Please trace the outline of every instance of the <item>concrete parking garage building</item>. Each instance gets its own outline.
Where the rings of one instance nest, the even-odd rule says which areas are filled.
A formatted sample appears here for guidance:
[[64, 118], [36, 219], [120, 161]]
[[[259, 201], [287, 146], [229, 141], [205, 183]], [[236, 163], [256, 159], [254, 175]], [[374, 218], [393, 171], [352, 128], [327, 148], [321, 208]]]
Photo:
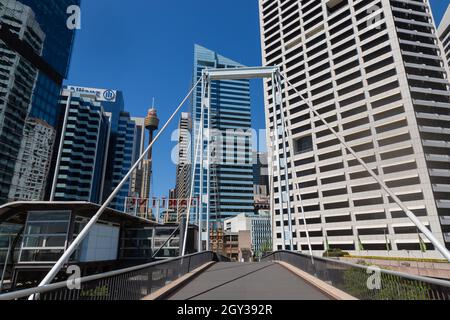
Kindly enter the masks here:
[[[318, 118], [313, 115], [305, 102], [294, 90], [299, 91], [406, 205], [434, 234], [440, 241], [450, 247], [450, 93], [445, 64], [429, 2], [424, 0], [419, 1], [357, 0], [301, 1], [259, 0], [263, 61], [266, 66], [278, 65], [290, 83], [285, 89], [286, 99], [287, 133], [290, 144], [289, 178], [287, 191], [274, 187], [275, 198], [280, 200], [282, 192], [287, 192], [292, 201], [293, 215], [289, 217], [286, 206], [277, 202], [275, 210], [274, 249], [308, 250], [306, 230], [310, 233], [313, 251], [319, 255], [325, 250], [327, 241], [331, 248], [340, 248], [353, 254], [366, 255], [441, 258], [415, 226]], [[265, 81], [267, 128], [274, 129], [275, 117], [271, 99], [271, 81]], [[427, 252], [421, 252], [421, 240], [427, 243]], [[288, 231], [290, 217], [293, 225], [292, 234]], [[303, 211], [306, 217], [306, 228], [303, 222]], [[293, 248], [289, 248], [291, 236], [293, 240]], [[298, 184], [300, 191], [292, 186]]]

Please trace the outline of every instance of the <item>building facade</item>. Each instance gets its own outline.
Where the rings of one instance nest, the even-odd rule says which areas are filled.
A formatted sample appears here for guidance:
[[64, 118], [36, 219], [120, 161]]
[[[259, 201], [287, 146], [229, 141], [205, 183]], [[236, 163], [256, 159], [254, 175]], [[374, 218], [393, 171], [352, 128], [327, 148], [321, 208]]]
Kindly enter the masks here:
[[[0, 107], [0, 137], [1, 141], [0, 148], [0, 202], [4, 203], [12, 200], [15, 195], [22, 192], [16, 192], [24, 182], [20, 181], [22, 163], [19, 159], [22, 144], [23, 134], [28, 115], [30, 111], [33, 92], [35, 88], [39, 71], [37, 67], [13, 48], [6, 41], [13, 39], [27, 46], [30, 55], [41, 57], [45, 38], [45, 34], [36, 20], [34, 12], [28, 7], [19, 2], [2, 0], [0, 4], [0, 21], [2, 26], [0, 43], [1, 53], [0, 63], [1, 67]], [[29, 162], [25, 162], [25, 166], [29, 166]]]
[[248, 232], [250, 240], [249, 242], [251, 245], [250, 249], [252, 250], [253, 254], [260, 257], [264, 247], [271, 243], [272, 243], [272, 230], [271, 225], [270, 214], [268, 211], [263, 214], [259, 215], [250, 215], [242, 214], [224, 221], [224, 227], [226, 233], [231, 233], [238, 234], [241, 232]]
[[[346, 0], [318, 1], [299, 1], [259, 0], [263, 59], [266, 66], [278, 65], [289, 82], [285, 89], [285, 113], [287, 120], [289, 182], [283, 181], [283, 191], [275, 186], [274, 249], [308, 250], [306, 231], [310, 234], [313, 252], [322, 254], [328, 242], [330, 248], [340, 248], [354, 254], [409, 256], [441, 258], [440, 255], [355, 159], [350, 155], [322, 122], [310, 112], [309, 107], [296, 91], [300, 92], [395, 193], [420, 220], [431, 229], [438, 240], [450, 247], [450, 117], [450, 90], [445, 67], [429, 2], [425, 0], [417, 1], [378, 0], [368, 1]], [[274, 113], [270, 98], [271, 82], [265, 81], [267, 127], [274, 131], [275, 124]], [[284, 193], [291, 202], [292, 215], [287, 209]], [[421, 241], [426, 242], [427, 252], [422, 252]]]
[[256, 215], [262, 210], [269, 210], [270, 208], [269, 180], [268, 157], [268, 152], [253, 152], [253, 160], [254, 192], [254, 210]]
[[[132, 118], [131, 120], [135, 123], [136, 127], [133, 158], [136, 160], [139, 159], [145, 150], [145, 118]], [[140, 198], [143, 193], [142, 189], [143, 187], [143, 164], [141, 163], [138, 167], [133, 173], [131, 180], [130, 187], [130, 195], [133, 197]]]
[[[221, 221], [225, 218], [235, 216], [241, 213], [253, 213], [253, 179], [252, 162], [250, 89], [248, 80], [213, 81], [211, 88], [211, 135], [213, 142], [215, 155], [211, 164], [211, 184], [210, 193], [211, 221]], [[206, 68], [231, 68], [242, 67], [242, 65], [196, 44], [194, 58], [194, 83], [202, 76], [202, 71]], [[201, 86], [198, 86], [193, 96], [192, 103], [192, 118], [193, 124], [192, 147], [196, 144], [201, 117]], [[200, 193], [200, 166], [196, 165], [194, 192], [196, 198]], [[207, 182], [205, 168], [203, 191], [206, 196]], [[191, 151], [193, 164], [195, 159], [195, 152]], [[205, 129], [207, 126], [207, 114], [205, 120]]]
[[[48, 130], [39, 130], [45, 136], [39, 137], [29, 131], [36, 127], [36, 123], [46, 122], [47, 129], [52, 128], [54, 132], [49, 135], [55, 136], [60, 109], [58, 109], [58, 98], [63, 80], [67, 75], [75, 31], [67, 27], [67, 8], [72, 5], [79, 5], [80, 0], [65, 0], [59, 1], [45, 0], [41, 1], [25, 0], [0, 0], [0, 44], [2, 52], [2, 87], [0, 91], [0, 105], [4, 105], [0, 110], [2, 142], [0, 153], [0, 203], [19, 200], [26, 200], [39, 196], [41, 200], [48, 197], [47, 191], [52, 182], [48, 177], [52, 154], [46, 150], [36, 150], [40, 156], [28, 157], [31, 139], [47, 140], [48, 146], [40, 146], [53, 150], [58, 143], [57, 138], [53, 141], [48, 139]], [[34, 171], [34, 161], [39, 161], [41, 168]], [[44, 183], [29, 183], [40, 180]]]
[[51, 196], [51, 201], [83, 201], [100, 204], [105, 186], [106, 164], [108, 160], [109, 140], [111, 129], [111, 113], [107, 114], [100, 102], [96, 100], [95, 95], [71, 91], [65, 88], [62, 92], [60, 101], [61, 107], [66, 107], [66, 109], [57, 160]]
[[450, 71], [450, 5], [449, 5], [446, 11], [438, 28], [438, 33], [439, 39], [441, 40], [443, 47], [443, 51], [442, 53], [445, 57], [446, 62], [447, 60], [447, 67]]
[[[109, 168], [112, 168], [112, 176], [107, 173], [106, 178], [110, 183], [105, 189], [103, 197], [105, 201], [113, 191], [119, 184], [132, 167], [136, 159], [133, 158], [134, 145], [136, 130], [134, 121], [132, 121], [129, 112], [120, 112], [119, 124], [117, 132], [112, 134], [110, 146], [110, 160], [108, 164]], [[130, 193], [130, 180], [128, 180], [118, 194], [111, 204], [110, 208], [123, 212], [125, 209], [125, 202]]]
[[178, 203], [177, 208], [177, 213], [178, 221], [181, 221], [181, 216], [186, 214], [188, 202], [182, 200], [189, 199], [191, 188], [191, 147], [192, 149], [191, 134], [192, 124], [190, 114], [188, 113], [182, 113], [179, 123], [178, 130], [178, 140], [176, 176], [176, 198]]
[[[66, 88], [73, 93], [94, 100], [100, 104], [104, 112], [110, 115], [111, 126], [110, 133], [108, 140], [108, 151], [105, 175], [103, 183], [104, 185], [102, 194], [100, 201], [106, 200], [112, 192], [119, 184], [130, 169], [134, 163], [135, 149], [136, 136], [138, 133], [135, 122], [131, 118], [129, 113], [125, 111], [125, 106], [123, 93], [117, 90], [71, 86]], [[126, 183], [117, 196], [110, 205], [110, 208], [124, 212], [126, 199], [130, 194], [131, 178]], [[97, 203], [95, 200], [91, 202]]]
[[19, 199], [23, 201], [38, 201], [45, 198], [46, 183], [50, 168], [50, 163], [47, 159], [51, 159], [52, 155], [55, 138], [55, 129], [44, 121], [34, 118], [29, 118], [25, 124], [21, 147], [19, 153], [19, 157], [22, 161], [16, 163], [15, 170], [9, 197], [11, 199]]

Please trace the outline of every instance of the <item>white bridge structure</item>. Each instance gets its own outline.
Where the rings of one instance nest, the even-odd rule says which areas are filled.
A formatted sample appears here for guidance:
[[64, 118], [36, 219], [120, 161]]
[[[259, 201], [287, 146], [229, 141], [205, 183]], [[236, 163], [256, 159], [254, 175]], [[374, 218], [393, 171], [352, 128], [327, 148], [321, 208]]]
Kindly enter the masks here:
[[[286, 118], [283, 100], [283, 92], [289, 83], [278, 67], [252, 67], [250, 68], [215, 69], [205, 69], [200, 79], [196, 82], [148, 147], [108, 198], [42, 281], [40, 287], [49, 285], [54, 278], [85, 238], [129, 178], [158, 140], [191, 96], [199, 84], [202, 88], [201, 119], [197, 137], [192, 138], [195, 142], [194, 155], [194, 169], [199, 162], [200, 168], [206, 168], [206, 177], [204, 171], [200, 169], [200, 193], [201, 197], [200, 211], [197, 218], [199, 227], [199, 250], [202, 251], [202, 233], [209, 234], [211, 166], [211, 130], [205, 130], [205, 121], [209, 129], [211, 110], [211, 82], [223, 80], [254, 79], [270, 79], [272, 84], [272, 98], [275, 117], [280, 116], [276, 122], [276, 126], [273, 131], [268, 130], [269, 152], [269, 170], [271, 174], [271, 208], [273, 217], [276, 207], [287, 210], [289, 222], [283, 233], [284, 244], [289, 243], [293, 249], [291, 209], [289, 187], [292, 183], [288, 173], [288, 162], [292, 160], [292, 156], [288, 158], [288, 150], [292, 150], [286, 130]], [[445, 245], [438, 241], [432, 233], [402, 202], [398, 197], [356, 153], [322, 116], [312, 107], [311, 103], [295, 90], [298, 95], [308, 106], [311, 112], [318, 117], [382, 188], [405, 213], [414, 224], [431, 242], [440, 253], [450, 262], [450, 254]], [[279, 193], [279, 201], [276, 205], [274, 191], [275, 181], [278, 185]], [[182, 255], [185, 257], [187, 236], [188, 232], [184, 232]], [[308, 231], [306, 230], [307, 239], [311, 258], [313, 262], [311, 244]], [[192, 209], [189, 205], [186, 214], [186, 221], [190, 222]], [[193, 189], [194, 179], [192, 179], [191, 194], [189, 198], [193, 199]], [[299, 185], [292, 186], [294, 191], [299, 190]], [[206, 241], [206, 251], [209, 251], [209, 241]], [[207, 187], [204, 191], [203, 182], [205, 178]], [[205, 215], [207, 221], [202, 221]], [[187, 229], [189, 223], [184, 225]], [[296, 196], [300, 197], [299, 191]]]

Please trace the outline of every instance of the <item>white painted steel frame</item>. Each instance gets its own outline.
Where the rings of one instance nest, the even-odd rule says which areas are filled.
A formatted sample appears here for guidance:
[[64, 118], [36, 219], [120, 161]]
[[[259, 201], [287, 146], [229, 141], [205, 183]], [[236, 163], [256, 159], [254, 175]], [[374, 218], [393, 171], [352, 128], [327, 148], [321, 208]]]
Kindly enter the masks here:
[[[290, 193], [287, 160], [287, 148], [293, 150], [289, 146], [285, 125], [282, 95], [282, 88], [280, 72], [278, 67], [242, 67], [244, 68], [212, 69], [205, 69], [202, 73], [202, 81], [201, 126], [204, 127], [204, 108], [207, 107], [208, 117], [207, 156], [206, 167], [208, 185], [206, 198], [207, 204], [206, 219], [207, 223], [206, 230], [207, 234], [206, 245], [207, 250], [209, 247], [209, 232], [210, 210], [209, 202], [210, 198], [209, 185], [210, 181], [211, 163], [210, 147], [211, 139], [210, 132], [211, 96], [210, 91], [211, 85], [211, 81], [230, 80], [261, 79], [272, 78], [272, 90], [275, 113], [279, 110], [282, 115], [281, 127], [277, 124], [274, 130], [275, 138], [275, 142], [271, 138], [271, 148], [273, 151], [275, 143], [277, 164], [278, 182], [280, 193], [280, 214], [284, 215], [284, 202], [286, 202], [289, 222], [288, 224], [289, 240], [290, 249], [293, 250], [293, 242], [292, 211], [290, 200]], [[203, 217], [203, 177], [204, 173], [203, 166], [201, 166], [200, 175], [200, 198], [202, 199], [200, 209], [200, 216]], [[284, 180], [286, 183], [286, 192], [282, 193], [282, 179], [281, 172], [283, 167], [284, 169]], [[283, 145], [283, 161], [280, 157], [280, 132], [282, 136], [281, 141]], [[203, 225], [199, 224], [199, 244], [201, 242], [203, 231]], [[285, 233], [286, 231], [283, 223], [283, 249], [285, 249], [286, 244]], [[271, 205], [272, 215], [275, 216], [275, 206]], [[201, 128], [201, 140], [204, 141], [203, 133], [205, 128]], [[272, 155], [269, 165], [274, 166]], [[311, 252], [311, 245], [308, 240], [308, 244]], [[205, 156], [202, 151], [202, 158]], [[274, 176], [270, 177], [273, 181]], [[274, 180], [271, 184], [274, 185]]]

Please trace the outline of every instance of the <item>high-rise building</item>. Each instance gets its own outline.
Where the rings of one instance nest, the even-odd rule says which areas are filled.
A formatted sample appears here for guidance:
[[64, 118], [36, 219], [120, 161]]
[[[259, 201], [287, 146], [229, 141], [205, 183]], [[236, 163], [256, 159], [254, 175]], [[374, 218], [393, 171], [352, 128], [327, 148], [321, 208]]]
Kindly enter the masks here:
[[[248, 80], [225, 80], [223, 81], [213, 81], [211, 88], [211, 136], [216, 155], [212, 160], [211, 167], [211, 184], [210, 193], [211, 221], [220, 220], [243, 213], [253, 213], [253, 178], [252, 163], [250, 87]], [[206, 68], [232, 68], [241, 67], [243, 65], [196, 44], [194, 63], [194, 83], [202, 76], [202, 71]], [[198, 86], [193, 96], [192, 103], [192, 118], [193, 124], [192, 147], [195, 143], [201, 118], [201, 86]], [[194, 195], [198, 196], [200, 192], [200, 165], [196, 166]], [[207, 183], [205, 167], [204, 184], [204, 193], [206, 196]], [[207, 129], [207, 114], [204, 121]]]
[[[48, 139], [49, 129], [54, 130], [49, 136], [56, 136], [56, 128], [59, 115], [58, 100], [63, 80], [67, 75], [74, 35], [74, 31], [67, 27], [67, 8], [72, 5], [79, 5], [80, 0], [63, 0], [59, 1], [47, 0], [38, 1], [30, 0], [0, 0], [0, 45], [2, 52], [0, 61], [3, 84], [0, 89], [0, 105], [4, 105], [0, 110], [0, 131], [2, 135], [0, 149], [0, 203], [18, 200], [44, 200], [46, 190], [53, 180], [48, 178], [52, 152], [54, 148], [58, 143], [58, 139]], [[48, 146], [41, 145], [42, 149], [37, 151], [33, 157], [29, 157], [30, 142], [37, 139], [39, 141], [47, 140]], [[30, 131], [37, 127], [44, 136], [40, 137]], [[34, 166], [36, 161], [40, 163], [40, 168], [35, 170]], [[48, 129], [42, 130], [42, 124]], [[41, 181], [36, 184], [30, 181]], [[41, 124], [36, 127], [36, 122]]]
[[255, 215], [261, 210], [268, 210], [270, 207], [269, 184], [268, 158], [268, 152], [253, 152], [253, 159], [254, 195], [254, 199]]
[[177, 206], [177, 213], [178, 221], [180, 221], [182, 215], [186, 213], [188, 203], [184, 201], [190, 197], [191, 181], [191, 159], [190, 154], [192, 146], [191, 143], [191, 130], [192, 126], [190, 114], [188, 113], [182, 113], [179, 123], [178, 130], [178, 148], [176, 172], [176, 193], [178, 205]]
[[[311, 113], [307, 104], [294, 90], [299, 91], [378, 175], [422, 222], [429, 227], [438, 240], [450, 247], [450, 91], [430, 6], [428, 0], [408, 1], [387, 0], [361, 1], [354, 0], [308, 1], [259, 0], [263, 59], [266, 66], [278, 65], [289, 82], [285, 88], [285, 113], [287, 120], [289, 182], [282, 180], [283, 190], [275, 186], [274, 248], [281, 249], [308, 250], [306, 234], [308, 229], [314, 253], [321, 254], [328, 244], [331, 249], [338, 248], [360, 255], [383, 255], [441, 257], [415, 226], [318, 118]], [[274, 131], [275, 121], [271, 97], [271, 81], [265, 81], [267, 127]], [[421, 252], [421, 241], [426, 242], [427, 252]], [[291, 217], [286, 205], [288, 198], [291, 203]], [[290, 219], [292, 224], [292, 235], [289, 229]], [[274, 166], [276, 178], [279, 170]], [[268, 157], [273, 159], [275, 151]]]
[[106, 165], [108, 157], [108, 150], [111, 127], [111, 114], [106, 112], [101, 104], [94, 95], [72, 91], [68, 89], [64, 89], [61, 94], [60, 104], [66, 108], [57, 161], [51, 197], [51, 201], [82, 201], [94, 203], [101, 203], [106, 173]]
[[442, 54], [444, 55], [447, 62], [447, 66], [450, 70], [450, 3], [446, 11], [438, 28], [438, 35], [441, 41], [443, 46], [443, 50]]
[[37, 22], [33, 11], [28, 7], [18, 2], [1, 0], [0, 5], [0, 16], [1, 28], [0, 47], [1, 51], [0, 64], [0, 140], [0, 203], [9, 202], [17, 194], [22, 194], [16, 190], [25, 186], [23, 181], [19, 182], [22, 170], [16, 168], [16, 163], [20, 169], [22, 165], [19, 158], [26, 120], [31, 108], [31, 102], [38, 75], [38, 68], [5, 41], [13, 39], [27, 46], [29, 54], [38, 58], [42, 55], [45, 34]]
[[[145, 142], [146, 141], [145, 134], [145, 118], [130, 118], [134, 122], [136, 126], [135, 140], [134, 145], [134, 149], [133, 162], [137, 161], [144, 152], [146, 147]], [[142, 187], [143, 189], [143, 183], [144, 163], [141, 162], [137, 169], [133, 172], [131, 180], [130, 191], [130, 196], [137, 198], [141, 198], [144, 193]]]
[[[133, 158], [135, 135], [135, 123], [131, 120], [130, 113], [122, 111], [119, 114], [119, 123], [117, 131], [112, 133], [110, 148], [110, 153], [108, 165], [108, 168], [112, 169], [112, 174], [107, 173], [106, 178], [107, 184], [104, 193], [104, 200], [106, 200], [116, 187], [117, 187], [134, 164]], [[119, 211], [124, 211], [126, 198], [130, 195], [130, 178], [120, 191], [111, 204], [110, 207]]]
[[[135, 123], [127, 112], [124, 111], [124, 101], [122, 92], [114, 90], [69, 86], [63, 91], [61, 104], [65, 105], [67, 99], [63, 97], [70, 96], [74, 98], [88, 101], [85, 112], [96, 114], [108, 115], [109, 118], [110, 128], [108, 132], [103, 130], [101, 124], [105, 122], [105, 119], [92, 125], [89, 129], [96, 130], [102, 130], [103, 134], [102, 136], [101, 147], [104, 145], [107, 155], [101, 159], [97, 157], [97, 168], [94, 170], [104, 170], [102, 175], [98, 174], [94, 182], [102, 185], [100, 198], [90, 202], [100, 203], [105, 200], [119, 184], [127, 173], [132, 168], [134, 157], [136, 136], [137, 132]], [[124, 211], [126, 198], [130, 195], [130, 179], [123, 187], [111, 204], [110, 207], [119, 211]], [[78, 140], [82, 144], [87, 137], [83, 137], [83, 130], [72, 132], [68, 134], [75, 141], [68, 143], [68, 146], [63, 146], [63, 150], [74, 150], [78, 148]], [[79, 173], [72, 172], [64, 174], [64, 178], [70, 181], [76, 181]], [[69, 116], [68, 120], [77, 120], [78, 115], [71, 117]], [[57, 171], [61, 171], [59, 161], [57, 161]], [[62, 195], [61, 199], [66, 200], [70, 200]], [[63, 126], [62, 132], [68, 131]], [[59, 153], [62, 152], [60, 147]]]
[[19, 199], [23, 201], [38, 201], [44, 199], [46, 187], [46, 180], [48, 176], [50, 165], [49, 159], [51, 158], [55, 139], [55, 132], [54, 128], [44, 121], [35, 118], [31, 118], [25, 123], [22, 145], [19, 152], [19, 157], [22, 161], [16, 163], [15, 171], [10, 192], [9, 199]]

